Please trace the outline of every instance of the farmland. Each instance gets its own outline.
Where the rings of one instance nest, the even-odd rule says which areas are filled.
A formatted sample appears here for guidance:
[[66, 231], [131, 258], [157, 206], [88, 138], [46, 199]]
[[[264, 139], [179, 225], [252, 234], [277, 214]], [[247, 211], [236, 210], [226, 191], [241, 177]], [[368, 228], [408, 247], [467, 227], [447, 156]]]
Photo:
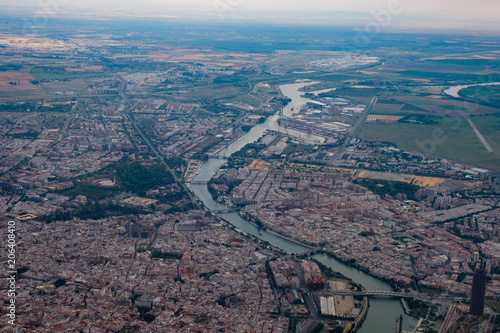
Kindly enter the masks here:
[[402, 147], [427, 154], [486, 168], [500, 172], [500, 143], [499, 139], [500, 125], [500, 116], [495, 115], [491, 116], [480, 116], [472, 118], [475, 123], [495, 152], [488, 153], [466, 120], [462, 117], [444, 118], [438, 119], [437, 124], [412, 124], [406, 123], [372, 124], [365, 125], [361, 133], [362, 138], [368, 140], [376, 140], [393, 142]]

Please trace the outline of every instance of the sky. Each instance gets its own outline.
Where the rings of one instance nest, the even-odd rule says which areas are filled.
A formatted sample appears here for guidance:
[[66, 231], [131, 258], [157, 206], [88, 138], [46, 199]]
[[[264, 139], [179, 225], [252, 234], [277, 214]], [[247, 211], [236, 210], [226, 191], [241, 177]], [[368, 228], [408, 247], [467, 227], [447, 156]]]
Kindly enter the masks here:
[[[376, 18], [377, 14], [390, 12], [393, 23], [404, 24], [405, 18], [416, 17], [427, 18], [428, 24], [431, 18], [435, 26], [450, 26], [450, 28], [462, 26], [462, 22], [467, 22], [479, 28], [487, 26], [500, 29], [500, 0], [353, 0], [0, 0], [0, 5], [25, 6], [27, 11], [35, 12], [46, 11], [50, 8], [54, 9], [55, 14], [84, 9], [94, 15], [111, 14], [119, 15], [149, 11], [166, 17], [179, 15], [179, 10], [188, 10], [194, 13], [202, 13], [208, 17], [221, 18], [235, 17], [243, 19], [247, 16], [266, 18], [285, 18], [289, 19], [302, 18], [312, 12], [321, 13], [326, 19], [329, 13], [338, 11], [349, 12], [362, 12], [367, 13]], [[415, 19], [408, 21], [409, 25], [415, 24]]]

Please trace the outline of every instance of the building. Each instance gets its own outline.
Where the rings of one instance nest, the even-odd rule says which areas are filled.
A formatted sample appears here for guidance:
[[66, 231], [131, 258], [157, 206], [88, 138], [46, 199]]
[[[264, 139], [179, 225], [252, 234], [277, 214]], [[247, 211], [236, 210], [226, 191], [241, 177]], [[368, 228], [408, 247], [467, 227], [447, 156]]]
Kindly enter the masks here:
[[307, 105], [313, 107], [313, 108], [322, 109], [322, 108], [327, 106], [327, 104], [316, 101], [309, 100], [307, 103]]
[[486, 273], [484, 269], [476, 269], [473, 276], [472, 289], [470, 303], [470, 314], [477, 316], [483, 315], [484, 311], [485, 298], [486, 286]]
[[138, 298], [135, 302], [135, 306], [138, 307], [140, 307], [150, 309], [152, 308], [154, 303], [157, 298], [155, 295], [150, 294], [146, 293]]

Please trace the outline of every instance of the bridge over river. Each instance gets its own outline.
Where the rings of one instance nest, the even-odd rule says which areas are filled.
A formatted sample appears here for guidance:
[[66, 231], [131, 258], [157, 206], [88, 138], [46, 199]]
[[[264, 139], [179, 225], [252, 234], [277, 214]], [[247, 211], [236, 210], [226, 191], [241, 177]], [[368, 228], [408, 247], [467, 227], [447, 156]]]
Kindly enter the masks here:
[[402, 293], [390, 291], [328, 291], [327, 293], [328, 295], [337, 296], [352, 296], [375, 297], [381, 297], [402, 298], [413, 298], [417, 296], [416, 294], [412, 293]]
[[229, 208], [225, 209], [214, 209], [210, 210], [211, 212], [216, 214], [227, 213], [238, 212], [238, 210], [236, 209], [232, 209]]
[[187, 184], [196, 185], [205, 185], [209, 183], [206, 181], [193, 181], [191, 182], [186, 182]]
[[447, 294], [439, 295], [432, 295], [421, 293], [411, 292], [413, 293], [403, 293], [391, 291], [329, 291], [325, 293], [325, 295], [340, 296], [352, 296], [375, 297], [400, 298], [411, 298], [425, 300], [431, 300], [438, 301], [436, 300], [447, 301], [467, 301], [470, 299], [466, 297], [461, 297], [454, 295], [445, 295]]

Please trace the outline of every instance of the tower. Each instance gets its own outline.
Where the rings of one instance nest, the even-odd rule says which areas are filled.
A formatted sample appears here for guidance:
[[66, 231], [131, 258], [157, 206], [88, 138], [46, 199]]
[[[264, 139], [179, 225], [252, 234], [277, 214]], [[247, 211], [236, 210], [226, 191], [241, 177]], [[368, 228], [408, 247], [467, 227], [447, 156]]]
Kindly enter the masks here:
[[474, 271], [470, 303], [470, 314], [477, 316], [481, 316], [484, 312], [484, 308], [486, 287], [486, 273], [484, 269], [481, 268]]
[[396, 333], [402, 333], [403, 317], [403, 315], [400, 315], [400, 317], [396, 319]]

